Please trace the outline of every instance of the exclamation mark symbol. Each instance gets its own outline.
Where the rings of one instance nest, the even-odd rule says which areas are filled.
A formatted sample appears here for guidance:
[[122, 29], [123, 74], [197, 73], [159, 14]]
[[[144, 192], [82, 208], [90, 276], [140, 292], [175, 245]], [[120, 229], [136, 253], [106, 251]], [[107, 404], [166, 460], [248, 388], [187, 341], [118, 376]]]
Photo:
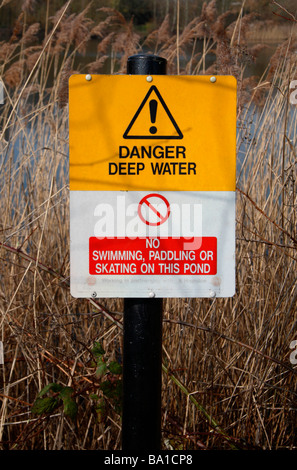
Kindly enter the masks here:
[[[153, 125], [156, 121], [157, 110], [157, 106], [158, 104], [156, 100], [152, 100], [149, 102], [150, 114], [151, 122]], [[157, 131], [157, 127], [155, 126], [151, 126], [149, 130], [151, 134], [155, 134]]]

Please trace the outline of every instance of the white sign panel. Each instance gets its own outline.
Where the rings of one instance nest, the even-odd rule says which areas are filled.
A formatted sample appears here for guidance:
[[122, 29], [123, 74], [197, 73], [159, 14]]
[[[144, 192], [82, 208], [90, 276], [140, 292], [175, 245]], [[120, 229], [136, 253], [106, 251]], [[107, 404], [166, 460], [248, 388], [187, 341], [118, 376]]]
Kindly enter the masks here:
[[235, 260], [235, 220], [233, 215], [235, 208], [235, 195], [231, 192], [161, 192], [157, 193], [113, 191], [74, 191], [70, 193], [71, 201], [71, 292], [74, 297], [192, 297], [228, 297], [234, 295], [234, 282]]

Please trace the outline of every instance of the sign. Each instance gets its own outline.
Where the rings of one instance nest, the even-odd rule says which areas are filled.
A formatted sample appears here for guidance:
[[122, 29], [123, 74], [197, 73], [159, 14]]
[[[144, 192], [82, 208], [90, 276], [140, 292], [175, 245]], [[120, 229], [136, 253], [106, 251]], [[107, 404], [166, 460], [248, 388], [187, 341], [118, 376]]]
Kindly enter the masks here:
[[147, 82], [146, 76], [134, 75], [93, 76], [87, 81], [84, 75], [72, 75], [69, 85], [70, 196], [70, 270], [71, 292], [74, 297], [209, 297], [230, 297], [235, 293], [235, 181], [236, 159], [236, 80], [230, 76], [217, 76], [215, 83], [207, 76], [153, 76], [153, 82]]
[[146, 224], [152, 226], [157, 226], [163, 224], [168, 218], [170, 214], [170, 205], [167, 199], [159, 194], [148, 194], [139, 202], [138, 209], [138, 214], [141, 220]]

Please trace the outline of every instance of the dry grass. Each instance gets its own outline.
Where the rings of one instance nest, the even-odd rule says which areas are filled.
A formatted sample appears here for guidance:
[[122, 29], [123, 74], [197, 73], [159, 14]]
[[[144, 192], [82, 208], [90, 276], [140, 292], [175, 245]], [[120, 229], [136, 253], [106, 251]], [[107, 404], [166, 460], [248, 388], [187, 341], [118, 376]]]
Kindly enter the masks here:
[[[233, 73], [239, 81], [238, 131], [237, 232], [237, 293], [232, 299], [167, 299], [164, 303], [162, 414], [162, 445], [164, 449], [227, 449], [231, 448], [288, 449], [296, 448], [296, 423], [297, 413], [296, 367], [289, 362], [290, 344], [297, 336], [296, 235], [296, 107], [289, 104], [289, 82], [297, 78], [296, 61], [292, 42], [285, 43], [272, 58], [270, 69], [256, 86], [244, 78], [245, 63], [252, 57], [244, 41], [247, 22], [239, 21], [225, 29], [226, 14], [219, 18], [211, 1], [177, 38], [168, 33], [168, 20], [146, 40], [146, 46], [168, 59], [170, 71], [189, 74], [214, 73]], [[28, 29], [21, 18], [18, 33], [0, 48], [0, 73], [6, 87], [5, 104], [1, 106], [0, 209], [1, 258], [0, 289], [1, 339], [4, 345], [5, 363], [1, 367], [0, 449], [89, 449], [121, 449], [121, 420], [112, 400], [105, 396], [106, 412], [99, 414], [97, 397], [102, 397], [101, 379], [96, 376], [91, 349], [96, 341], [102, 342], [109, 360], [121, 360], [122, 334], [122, 301], [118, 299], [96, 301], [72, 299], [69, 292], [68, 115], [66, 80], [74, 68], [75, 52], [84, 50], [92, 29], [86, 10], [79, 15], [73, 15], [65, 8], [51, 19], [47, 19], [48, 31], [42, 45], [34, 43], [37, 27]], [[106, 21], [92, 26], [98, 37], [98, 54], [90, 66], [93, 73], [98, 72], [107, 57], [110, 61], [110, 72], [124, 72], [127, 56], [139, 51], [139, 37], [119, 13], [106, 9]], [[31, 414], [32, 405], [43, 386], [53, 382], [72, 387], [78, 408], [78, 419], [73, 422], [59, 408], [41, 417]], [[211, 70], [205, 66], [210, 52], [214, 58]], [[197, 50], [198, 38], [202, 41], [202, 52]]]

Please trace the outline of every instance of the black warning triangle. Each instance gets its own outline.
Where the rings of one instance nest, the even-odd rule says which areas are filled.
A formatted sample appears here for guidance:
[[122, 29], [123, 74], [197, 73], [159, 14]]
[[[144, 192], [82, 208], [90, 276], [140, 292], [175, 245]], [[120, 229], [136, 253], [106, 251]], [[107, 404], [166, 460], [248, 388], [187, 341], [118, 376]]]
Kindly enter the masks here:
[[[183, 135], [160, 93], [156, 86], [152, 85], [141, 104], [137, 110], [135, 114], [122, 137], [128, 139], [158, 139], [162, 138], [171, 139], [182, 139]], [[164, 135], [157, 132], [157, 128], [154, 126], [151, 127], [149, 133], [145, 128], [143, 134], [139, 135], [133, 132], [133, 126], [148, 100], [153, 92], [155, 93], [158, 99], [166, 113], [168, 117], [171, 122], [174, 134], [170, 135]], [[151, 111], [153, 110], [152, 101], [157, 105], [156, 100], [152, 100], [149, 104], [150, 104]]]

